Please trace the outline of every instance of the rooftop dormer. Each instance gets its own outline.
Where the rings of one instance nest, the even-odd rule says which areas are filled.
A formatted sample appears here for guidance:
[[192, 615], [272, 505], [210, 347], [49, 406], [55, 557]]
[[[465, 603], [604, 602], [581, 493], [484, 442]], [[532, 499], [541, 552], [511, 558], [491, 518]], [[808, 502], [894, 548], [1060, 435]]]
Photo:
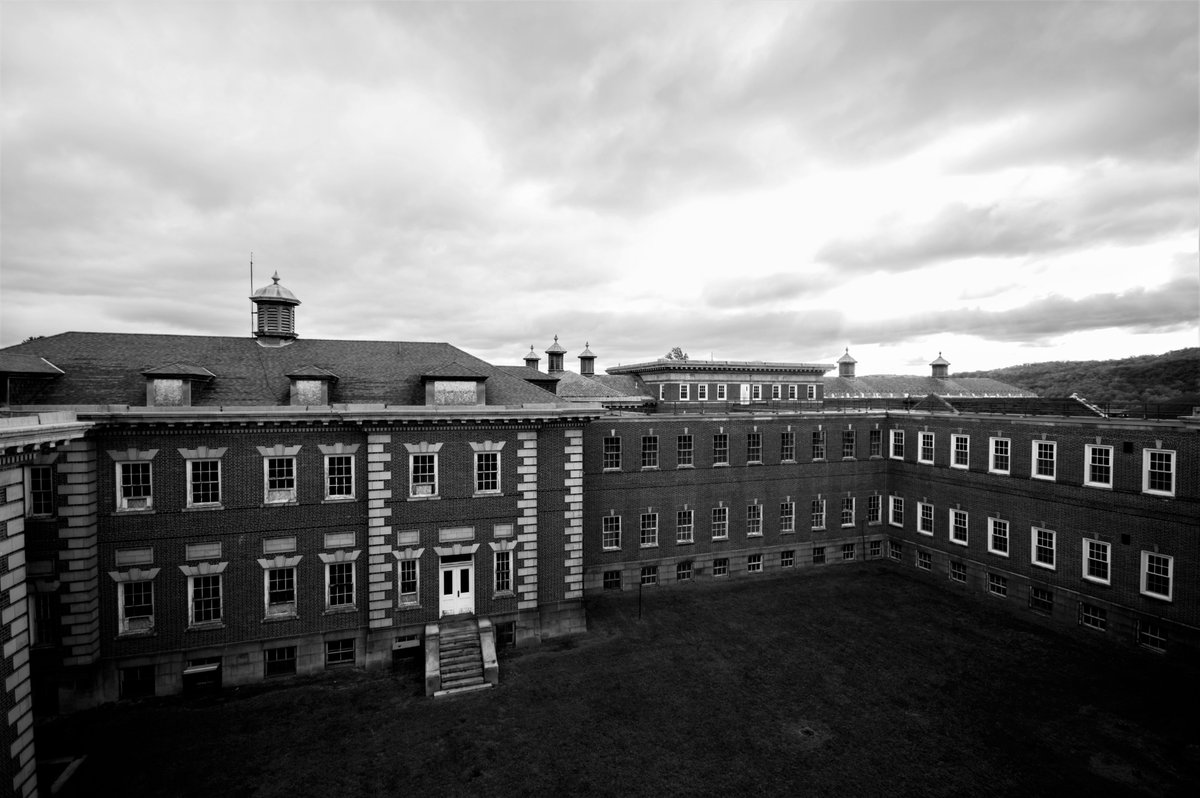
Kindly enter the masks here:
[[273, 284], [257, 290], [250, 298], [256, 305], [257, 324], [255, 334], [262, 346], [283, 346], [297, 337], [295, 330], [295, 306], [302, 304], [291, 291], [279, 284], [279, 277], [277, 272], [272, 276]]
[[190, 364], [178, 362], [141, 372], [147, 378], [146, 391], [146, 406], [151, 407], [187, 407], [192, 405], [192, 382], [209, 382], [216, 376], [208, 369]]
[[287, 375], [290, 380], [290, 404], [301, 406], [322, 406], [330, 404], [330, 387], [339, 380], [336, 375], [329, 371], [316, 366], [307, 366], [291, 372]]

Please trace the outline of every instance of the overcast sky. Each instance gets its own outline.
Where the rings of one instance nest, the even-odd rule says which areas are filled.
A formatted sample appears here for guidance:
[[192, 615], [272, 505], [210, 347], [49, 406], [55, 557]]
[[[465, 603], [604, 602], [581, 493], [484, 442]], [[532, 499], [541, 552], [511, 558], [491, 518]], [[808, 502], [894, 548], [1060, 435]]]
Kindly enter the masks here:
[[1124, 357], [1198, 345], [1200, 204], [1198, 3], [908, 2], [679, 4], [671, 3], [100, 3], [2, 3], [0, 346], [69, 330], [249, 335], [250, 252], [256, 288], [274, 273], [301, 299], [296, 326], [301, 337], [448, 341], [494, 363], [517, 363], [532, 343], [540, 354], [558, 334], [571, 359], [589, 342], [602, 367], [659, 357], [679, 345], [695, 358], [832, 362], [849, 346], [861, 373], [923, 373], [940, 351], [958, 371], [1046, 360]]

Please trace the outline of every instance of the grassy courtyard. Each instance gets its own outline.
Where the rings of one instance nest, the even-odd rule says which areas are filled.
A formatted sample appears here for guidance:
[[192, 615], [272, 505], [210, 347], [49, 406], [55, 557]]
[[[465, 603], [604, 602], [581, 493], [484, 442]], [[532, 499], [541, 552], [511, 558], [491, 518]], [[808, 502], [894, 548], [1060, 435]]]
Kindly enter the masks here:
[[637, 593], [601, 596], [589, 605], [589, 635], [502, 655], [499, 688], [445, 700], [425, 699], [417, 673], [340, 673], [225, 692], [218, 697], [162, 698], [100, 708], [51, 723], [39, 730], [39, 754], [86, 753], [72, 793], [160, 796], [719, 794], [868, 795], [1190, 795], [1200, 780], [1200, 727], [1193, 716], [1199, 672], [1153, 655], [1076, 634], [1047, 629], [984, 600], [968, 600], [878, 563], [809, 572], [790, 578], [646, 591], [639, 621]]

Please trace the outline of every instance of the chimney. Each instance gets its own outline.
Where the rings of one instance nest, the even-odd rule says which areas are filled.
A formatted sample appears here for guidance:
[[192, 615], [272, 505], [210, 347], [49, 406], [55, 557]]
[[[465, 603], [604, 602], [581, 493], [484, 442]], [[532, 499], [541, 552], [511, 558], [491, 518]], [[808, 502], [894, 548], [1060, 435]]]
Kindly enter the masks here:
[[596, 357], [590, 350], [590, 343], [585, 343], [585, 350], [578, 355], [580, 366], [580, 375], [589, 377], [594, 376], [594, 361]]
[[842, 378], [855, 379], [855, 368], [856, 360], [848, 354], [848, 347], [845, 354], [837, 360], [839, 371], [838, 376]]
[[563, 364], [563, 360], [566, 350], [558, 342], [558, 336], [555, 335], [553, 344], [545, 351], [548, 355], [548, 373], [562, 372], [564, 369]]
[[950, 363], [943, 358], [940, 351], [938, 358], [930, 364], [932, 369], [931, 377], [938, 379], [944, 379], [948, 378], [948, 368]]

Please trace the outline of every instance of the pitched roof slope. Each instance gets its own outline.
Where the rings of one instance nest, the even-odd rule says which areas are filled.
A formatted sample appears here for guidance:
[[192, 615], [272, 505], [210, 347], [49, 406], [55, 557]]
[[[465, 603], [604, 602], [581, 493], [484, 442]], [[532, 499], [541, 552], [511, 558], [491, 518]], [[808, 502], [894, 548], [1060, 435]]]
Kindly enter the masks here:
[[425, 395], [422, 377], [448, 371], [470, 371], [486, 379], [487, 405], [566, 404], [547, 392], [446, 343], [324, 340], [298, 339], [283, 347], [264, 347], [253, 338], [144, 334], [67, 332], [7, 348], [0, 355], [35, 355], [50, 361], [65, 373], [55, 379], [32, 381], [13, 387], [12, 404], [145, 404], [146, 378], [143, 373], [166, 365], [188, 365], [209, 370], [216, 378], [192, 385], [193, 406], [241, 405], [246, 406], [287, 405], [290, 400], [290, 374], [315, 366], [338, 375], [330, 397], [331, 404], [425, 405]]
[[924, 397], [932, 394], [941, 397], [1035, 397], [1035, 393], [990, 378], [960, 377], [939, 378], [914, 376], [872, 375], [854, 378], [828, 377], [824, 380], [824, 393], [826, 398], [853, 398]]

